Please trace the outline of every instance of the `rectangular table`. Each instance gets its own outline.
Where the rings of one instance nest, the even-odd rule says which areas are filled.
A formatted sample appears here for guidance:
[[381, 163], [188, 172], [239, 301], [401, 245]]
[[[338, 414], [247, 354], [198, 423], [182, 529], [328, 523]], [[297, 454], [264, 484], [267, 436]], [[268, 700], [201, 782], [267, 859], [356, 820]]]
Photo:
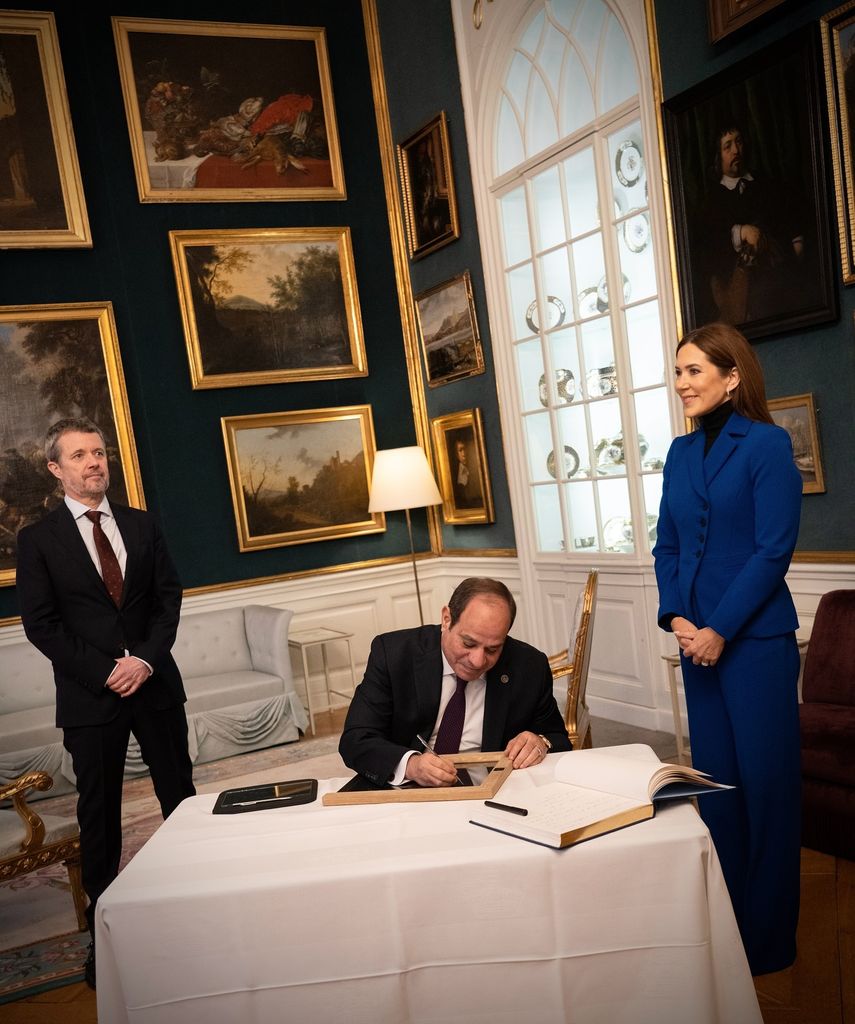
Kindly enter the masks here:
[[[522, 1021], [600, 1024], [762, 1024], [756, 997], [717, 858], [708, 833], [690, 802], [663, 808], [652, 820], [559, 852], [470, 825], [473, 801], [322, 808], [319, 798], [344, 780], [321, 781], [316, 804], [228, 816], [211, 814], [215, 794], [186, 800], [134, 858], [99, 901], [96, 917], [99, 1021], [155, 1024], [301, 1021], [310, 1024], [518, 1024]], [[512, 774], [500, 797], [510, 801], [528, 786], [552, 781], [557, 753], [536, 768]]]

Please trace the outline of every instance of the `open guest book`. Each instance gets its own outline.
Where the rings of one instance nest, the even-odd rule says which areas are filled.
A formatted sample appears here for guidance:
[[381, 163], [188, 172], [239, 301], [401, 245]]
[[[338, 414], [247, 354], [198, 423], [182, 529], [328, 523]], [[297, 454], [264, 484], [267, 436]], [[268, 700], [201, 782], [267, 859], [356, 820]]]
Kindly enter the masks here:
[[555, 768], [555, 782], [501, 792], [501, 802], [488, 801], [470, 823], [537, 843], [558, 848], [566, 847], [653, 817], [657, 801], [700, 795], [734, 788], [715, 782], [704, 773], [686, 766], [660, 762], [649, 747], [633, 745], [626, 748], [616, 747], [575, 751], [560, 755]]

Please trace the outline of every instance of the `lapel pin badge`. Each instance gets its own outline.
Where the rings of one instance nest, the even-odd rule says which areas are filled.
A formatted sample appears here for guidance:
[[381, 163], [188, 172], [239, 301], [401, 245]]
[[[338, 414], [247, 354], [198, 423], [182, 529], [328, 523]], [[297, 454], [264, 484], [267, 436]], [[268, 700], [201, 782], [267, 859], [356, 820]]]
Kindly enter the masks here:
[[506, 685], [509, 681], [509, 676], [506, 674], [502, 674], [500, 678], [500, 682]]

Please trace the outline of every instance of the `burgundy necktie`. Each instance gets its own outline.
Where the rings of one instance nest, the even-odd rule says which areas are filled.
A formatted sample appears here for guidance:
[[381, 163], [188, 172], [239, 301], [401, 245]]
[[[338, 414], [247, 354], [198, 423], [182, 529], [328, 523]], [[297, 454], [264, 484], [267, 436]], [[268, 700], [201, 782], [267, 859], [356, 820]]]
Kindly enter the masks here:
[[121, 600], [123, 585], [123, 575], [115, 552], [100, 523], [102, 512], [90, 510], [84, 514], [93, 524], [93, 536], [97, 553], [99, 558], [103, 580], [112, 599], [118, 608]]
[[457, 683], [456, 690], [447, 704], [442, 717], [433, 750], [438, 754], [453, 754], [459, 752], [463, 730], [465, 714], [465, 690], [467, 681], [455, 676]]

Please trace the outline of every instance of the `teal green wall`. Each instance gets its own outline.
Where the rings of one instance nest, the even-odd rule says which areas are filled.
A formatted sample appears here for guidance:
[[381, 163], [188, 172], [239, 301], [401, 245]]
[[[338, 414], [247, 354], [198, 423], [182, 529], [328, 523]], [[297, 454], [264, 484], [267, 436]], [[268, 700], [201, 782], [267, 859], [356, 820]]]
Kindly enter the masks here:
[[442, 110], [446, 111], [460, 223], [460, 238], [410, 265], [413, 294], [418, 294], [469, 269], [486, 367], [486, 373], [430, 389], [425, 385], [428, 414], [430, 418], [475, 407], [481, 410], [497, 522], [490, 525], [442, 526], [444, 548], [514, 548], [515, 540], [509, 502], [484, 283], [450, 5], [448, 0], [377, 0], [392, 135], [396, 143], [411, 136]]
[[[776, 334], [755, 343], [755, 349], [763, 366], [769, 398], [813, 392], [818, 414], [827, 493], [803, 496], [802, 519], [797, 551], [855, 551], [855, 474], [853, 470], [853, 400], [855, 396], [855, 288], [843, 288], [839, 254], [837, 217], [832, 198], [827, 214], [834, 253], [834, 279], [839, 292], [840, 317], [834, 322], [798, 331]], [[819, 46], [818, 20], [838, 4], [828, 2], [787, 3], [714, 45], [708, 42], [705, 2], [680, 0], [654, 0], [665, 101], [798, 29], [815, 32]], [[823, 122], [823, 144], [828, 151], [828, 124]], [[834, 196], [828, 152], [829, 196]]]
[[[142, 203], [138, 202], [110, 19], [73, 1], [53, 4], [94, 245], [91, 250], [0, 251], [0, 305], [112, 301], [114, 310], [147, 506], [159, 516], [185, 587], [213, 585], [408, 554], [409, 549], [403, 513], [388, 514], [386, 533], [243, 553], [238, 550], [220, 422], [220, 417], [371, 403], [378, 449], [414, 444], [415, 438], [361, 6], [358, 0], [289, 1], [245, 4], [188, 2], [176, 5], [124, 5], [121, 15], [175, 19], [325, 26], [348, 199], [344, 201], [231, 203]], [[168, 242], [171, 229], [342, 225], [351, 229], [369, 372], [366, 378], [192, 391]], [[489, 342], [448, 4], [430, 1], [408, 9], [427, 12], [419, 33], [389, 5], [384, 5], [383, 45], [395, 55], [394, 138], [400, 138], [444, 107], [449, 109], [463, 239], [422, 261], [419, 271], [440, 282], [468, 267], [473, 273], [482, 334], [489, 360]], [[495, 390], [491, 374], [436, 390], [447, 394], [431, 400], [431, 415], [480, 404], [487, 419], [497, 523], [490, 527], [446, 528], [445, 545], [460, 548], [513, 546], [513, 531], [497, 425]], [[409, 66], [398, 62], [409, 51], [410, 68], [428, 50], [435, 73], [429, 93], [402, 87]], [[417, 550], [429, 550], [426, 514], [418, 510], [413, 516]], [[0, 589], [0, 618], [17, 614], [14, 587]]]

